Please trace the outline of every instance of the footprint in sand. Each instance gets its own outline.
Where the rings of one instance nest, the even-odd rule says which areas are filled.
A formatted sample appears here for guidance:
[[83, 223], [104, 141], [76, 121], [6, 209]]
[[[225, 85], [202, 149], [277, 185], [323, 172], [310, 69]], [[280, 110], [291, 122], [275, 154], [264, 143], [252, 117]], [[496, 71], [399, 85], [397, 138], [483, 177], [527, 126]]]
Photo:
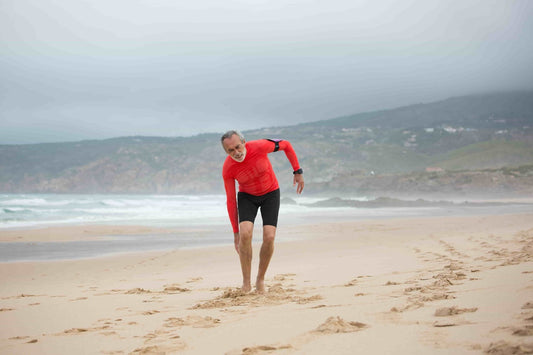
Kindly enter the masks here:
[[531, 326], [523, 326], [525, 327], [515, 328], [514, 329], [512, 334], [516, 336], [532, 336], [533, 334], [533, 327]]
[[99, 333], [105, 336], [119, 335], [118, 334], [118, 333], [114, 331], [107, 331], [105, 332], [104, 332]]
[[303, 292], [290, 288], [285, 289], [280, 284], [276, 284], [268, 288], [268, 291], [262, 294], [252, 292], [247, 294], [239, 289], [228, 289], [221, 295], [212, 300], [197, 304], [190, 309], [228, 308], [226, 307], [247, 306], [254, 306], [256, 307], [268, 305], [275, 305], [287, 303], [292, 303], [305, 304], [323, 299], [320, 295], [316, 295], [308, 297], [300, 296]]
[[203, 278], [201, 277], [194, 277], [196, 278], [191, 278], [187, 281], [185, 282], [188, 283], [192, 283], [197, 282], [203, 280]]
[[80, 297], [78, 298], [72, 299], [69, 301], [77, 301], [86, 300], [89, 298], [85, 297]]
[[400, 285], [400, 283], [391, 281], [387, 281], [387, 284], [386, 282], [385, 286], [389, 286]]
[[[301, 344], [306, 343], [315, 339], [316, 335], [324, 335], [356, 332], [368, 327], [368, 325], [360, 322], [346, 321], [338, 316], [333, 316], [326, 319], [326, 321], [313, 330], [296, 337], [292, 339], [292, 343], [297, 343]], [[243, 349], [241, 355], [248, 355], [266, 353], [276, 353], [281, 350], [293, 349], [293, 345], [289, 344], [285, 345], [266, 345], [251, 347], [247, 347]]]
[[522, 306], [522, 309], [533, 309], [533, 302], [528, 302]]
[[[52, 334], [55, 336], [72, 335], [77, 335], [82, 334], [93, 331], [102, 331], [107, 330], [111, 327], [110, 326], [111, 323], [106, 322], [103, 326], [99, 326], [90, 328], [72, 328], [65, 330], [61, 333]], [[103, 334], [106, 335], [110, 335], [108, 334]]]
[[273, 280], [281, 282], [281, 281], [292, 280], [293, 280], [293, 277], [297, 275], [296, 274], [288, 273], [284, 274], [279, 274], [274, 276]]
[[135, 289], [131, 289], [125, 292], [125, 294], [145, 294], [152, 293], [152, 291], [143, 289], [144, 288], [133, 288]]
[[[131, 289], [123, 293], [126, 294], [134, 295], [147, 294], [173, 294], [186, 292], [190, 292], [190, 289], [186, 288], [183, 288], [176, 284], [171, 284], [173, 285], [165, 285], [163, 291], [154, 291], [148, 290], [141, 288], [137, 288]], [[121, 290], [116, 290], [122, 292], [124, 292]], [[115, 289], [111, 291], [115, 292]]]
[[436, 310], [434, 315], [438, 317], [443, 317], [456, 315], [469, 312], [475, 312], [479, 309], [477, 307], [471, 308], [459, 308], [454, 306], [452, 307], [443, 307]]
[[324, 308], [328, 307], [328, 306], [324, 304], [319, 304], [321, 305], [317, 305], [309, 308], [314, 309]]
[[144, 315], [153, 315], [161, 312], [157, 310], [148, 310], [150, 311], [146, 311], [141, 314]]
[[190, 292], [191, 290], [187, 288], [183, 288], [181, 287], [177, 284], [172, 284], [170, 285], [164, 285], [164, 289], [162, 292], [166, 294], [173, 294], [186, 292]]
[[242, 355], [251, 355], [263, 353], [275, 353], [277, 350], [292, 349], [292, 345], [273, 346], [267, 345], [263, 345], [261, 346], [251, 347], [247, 347], [243, 349], [242, 350]]
[[435, 327], [448, 327], [457, 326], [458, 324], [454, 322], [436, 322], [432, 325]]
[[164, 346], [163, 345], [159, 346], [151, 346], [140, 348], [134, 350], [129, 354], [162, 354], [173, 353], [181, 351], [185, 349], [186, 348], [186, 344], [182, 342], [178, 343], [180, 344]]
[[73, 328], [66, 330], [62, 333], [56, 335], [71, 334], [77, 334], [84, 333], [90, 330], [86, 328]]
[[170, 333], [169, 331], [160, 330], [156, 330], [158, 331], [151, 332], [147, 334], [144, 336], [142, 337], [149, 340], [154, 339], [161, 336], [164, 336]]
[[395, 313], [401, 313], [409, 310], [422, 308], [424, 305], [424, 303], [419, 301], [414, 301], [404, 306], [399, 308], [397, 307], [392, 307], [390, 310], [390, 312]]
[[214, 318], [208, 316], [204, 317], [198, 316], [188, 316], [185, 318], [171, 317], [166, 320], [164, 326], [172, 328], [174, 327], [191, 326], [194, 328], [207, 328], [214, 327], [220, 323], [220, 319]]
[[356, 279], [354, 279], [348, 282], [349, 283], [344, 284], [344, 287], [351, 287], [356, 285], [358, 280]]
[[[185, 349], [186, 348], [186, 344], [179, 335], [177, 335], [171, 331], [161, 329], [149, 333], [142, 337], [145, 339], [145, 344], [149, 345], [149, 346], [143, 348], [139, 348], [133, 351], [131, 354], [160, 354], [175, 353]], [[155, 343], [158, 345], [150, 345]]]
[[519, 355], [524, 354], [529, 354], [533, 353], [533, 343], [512, 345], [505, 341], [499, 341], [495, 343], [491, 343], [484, 353], [493, 354], [501, 354], [505, 355], [510, 354], [515, 354]]
[[9, 340], [24, 340], [29, 338], [29, 336], [17, 336], [9, 338]]
[[343, 333], [347, 333], [356, 332], [368, 327], [368, 325], [360, 322], [346, 321], [338, 316], [336, 317], [330, 317], [323, 323], [312, 332], [315, 333], [326, 334]]

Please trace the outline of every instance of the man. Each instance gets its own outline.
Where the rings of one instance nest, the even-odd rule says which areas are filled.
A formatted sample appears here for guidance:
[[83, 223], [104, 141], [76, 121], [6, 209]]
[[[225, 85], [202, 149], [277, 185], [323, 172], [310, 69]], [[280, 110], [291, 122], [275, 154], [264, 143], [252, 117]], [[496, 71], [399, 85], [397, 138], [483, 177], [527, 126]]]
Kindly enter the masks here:
[[[279, 185], [267, 154], [280, 150], [284, 151], [294, 171], [294, 185], [297, 185], [297, 194], [301, 193], [304, 187], [303, 171], [299, 165], [297, 157], [290, 143], [284, 140], [259, 140], [246, 142], [241, 133], [232, 130], [225, 133], [221, 138], [221, 143], [228, 156], [225, 160], [222, 173], [224, 182], [227, 200], [227, 208], [234, 234], [234, 241], [236, 250], [239, 255], [243, 278], [242, 291], [247, 292], [251, 291], [252, 238], [254, 223], [259, 206], [263, 221], [263, 241], [260, 252], [260, 260], [256, 282], [256, 291], [262, 294], [265, 290], [264, 277], [273, 253], [280, 201]], [[237, 204], [235, 181], [239, 182], [238, 202]]]

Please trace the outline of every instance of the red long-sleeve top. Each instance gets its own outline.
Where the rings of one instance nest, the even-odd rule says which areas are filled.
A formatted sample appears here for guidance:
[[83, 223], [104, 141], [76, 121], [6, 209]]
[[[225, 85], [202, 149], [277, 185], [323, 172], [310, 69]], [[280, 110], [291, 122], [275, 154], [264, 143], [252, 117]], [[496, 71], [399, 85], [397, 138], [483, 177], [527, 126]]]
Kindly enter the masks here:
[[[238, 216], [235, 181], [239, 183], [239, 191], [247, 193], [256, 196], [261, 196], [280, 188], [270, 161], [269, 160], [267, 154], [274, 152], [276, 145], [275, 141], [263, 140], [250, 141], [245, 143], [246, 153], [245, 159], [241, 162], [237, 162], [228, 155], [223, 165], [222, 174], [226, 193], [228, 214], [234, 233], [239, 232]], [[299, 163], [295, 152], [289, 141], [282, 140], [278, 142], [280, 151], [284, 151], [293, 169], [296, 170], [300, 169]]]

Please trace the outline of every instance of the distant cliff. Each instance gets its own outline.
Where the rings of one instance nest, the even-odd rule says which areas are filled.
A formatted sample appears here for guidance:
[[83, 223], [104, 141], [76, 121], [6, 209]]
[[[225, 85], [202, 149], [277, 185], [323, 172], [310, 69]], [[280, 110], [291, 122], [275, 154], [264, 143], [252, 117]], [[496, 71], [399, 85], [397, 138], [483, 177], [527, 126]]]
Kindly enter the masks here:
[[[307, 193], [322, 192], [329, 190], [372, 192], [385, 191], [410, 193], [427, 192], [451, 192], [482, 191], [526, 193], [531, 194], [531, 174], [529, 165], [533, 165], [533, 91], [460, 97], [433, 103], [413, 105], [396, 109], [366, 113], [287, 127], [274, 127], [244, 132], [247, 139], [281, 138], [290, 140], [297, 152], [305, 172]], [[222, 193], [221, 166], [225, 156], [219, 141], [220, 132], [189, 137], [164, 138], [158, 137], [127, 137], [96, 141], [25, 145], [0, 145], [0, 192], [89, 193]], [[283, 190], [292, 188], [292, 169], [282, 153], [275, 153], [271, 158]]]
[[533, 197], [533, 165], [525, 165], [519, 167], [509, 168], [451, 171], [434, 171], [376, 175], [353, 172], [339, 175], [329, 181], [316, 184], [312, 183], [307, 187], [316, 193], [328, 193], [347, 194], [371, 197], [386, 196], [408, 197], [413, 196], [427, 196], [447, 198], [460, 198], [461, 196], [494, 197], [512, 196], [517, 197]]

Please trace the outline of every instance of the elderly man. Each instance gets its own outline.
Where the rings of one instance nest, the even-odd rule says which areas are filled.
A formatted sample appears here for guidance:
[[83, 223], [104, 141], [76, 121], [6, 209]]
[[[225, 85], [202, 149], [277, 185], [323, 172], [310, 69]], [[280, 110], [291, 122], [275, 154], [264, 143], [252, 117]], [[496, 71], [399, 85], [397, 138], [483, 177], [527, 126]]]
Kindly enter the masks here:
[[[225, 133], [221, 138], [221, 143], [228, 156], [225, 160], [222, 172], [227, 200], [227, 208], [234, 234], [234, 241], [236, 250], [239, 255], [243, 278], [242, 291], [247, 292], [251, 291], [252, 238], [254, 223], [258, 211], [260, 207], [263, 221], [263, 241], [260, 252], [260, 260], [256, 282], [256, 290], [260, 293], [265, 292], [264, 277], [274, 250], [274, 241], [276, 232], [280, 202], [279, 184], [267, 155], [278, 150], [284, 151], [293, 169], [294, 183], [297, 187], [296, 191], [299, 195], [304, 187], [303, 171], [299, 165], [297, 157], [290, 143], [285, 140], [258, 140], [246, 142], [241, 133], [232, 130]], [[239, 185], [239, 191], [236, 195], [235, 180]]]

